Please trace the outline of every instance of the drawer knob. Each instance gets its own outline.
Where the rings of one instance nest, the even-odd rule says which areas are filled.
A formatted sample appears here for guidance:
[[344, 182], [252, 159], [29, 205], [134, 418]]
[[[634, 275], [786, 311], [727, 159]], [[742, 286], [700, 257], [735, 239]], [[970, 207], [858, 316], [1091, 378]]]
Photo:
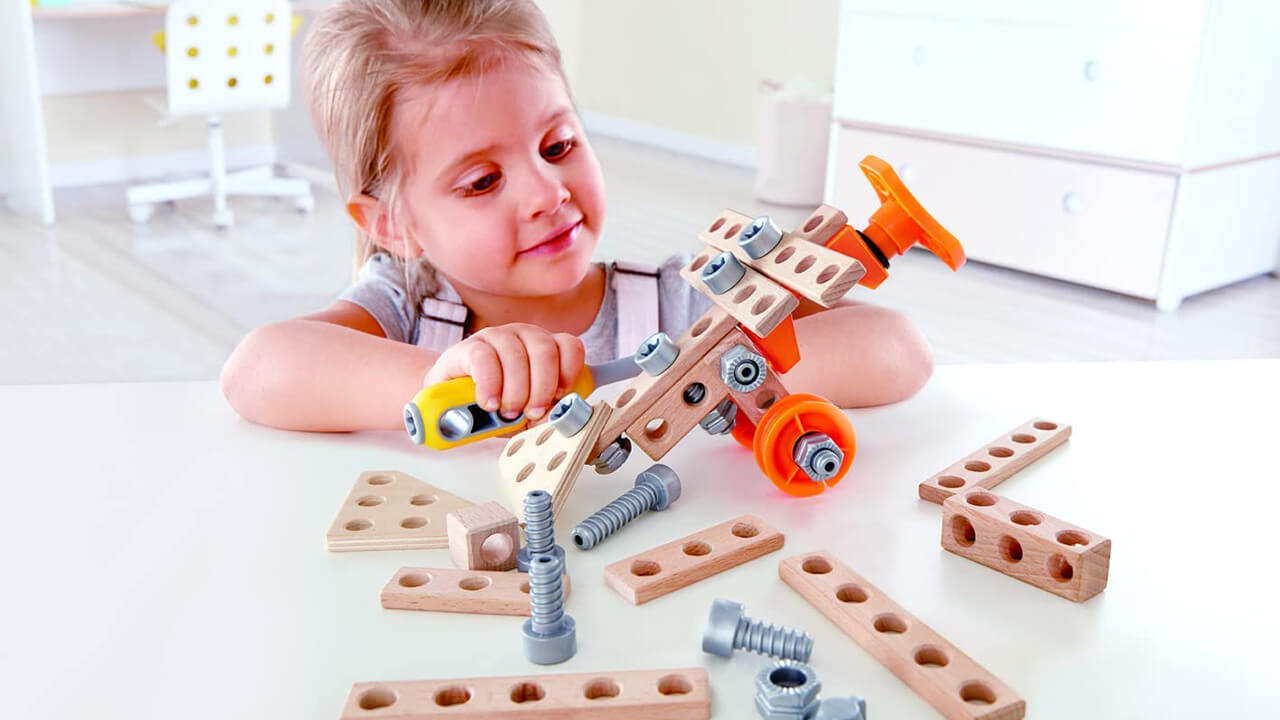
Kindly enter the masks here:
[[1063, 196], [1062, 205], [1065, 212], [1073, 215], [1078, 213], [1081, 208], [1081, 201], [1078, 195], [1073, 192], [1068, 192]]
[[1095, 61], [1091, 60], [1084, 63], [1083, 73], [1086, 80], [1092, 82], [1097, 80], [1099, 75], [1099, 64]]

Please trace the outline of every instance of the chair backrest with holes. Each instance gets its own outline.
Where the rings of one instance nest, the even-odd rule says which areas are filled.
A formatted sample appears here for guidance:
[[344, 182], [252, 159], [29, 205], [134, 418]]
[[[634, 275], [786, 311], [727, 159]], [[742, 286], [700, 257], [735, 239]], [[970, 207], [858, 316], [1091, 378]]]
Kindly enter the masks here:
[[224, 111], [286, 107], [291, 99], [291, 15], [288, 0], [174, 0], [167, 9], [165, 39], [169, 112], [174, 115], [191, 115]]

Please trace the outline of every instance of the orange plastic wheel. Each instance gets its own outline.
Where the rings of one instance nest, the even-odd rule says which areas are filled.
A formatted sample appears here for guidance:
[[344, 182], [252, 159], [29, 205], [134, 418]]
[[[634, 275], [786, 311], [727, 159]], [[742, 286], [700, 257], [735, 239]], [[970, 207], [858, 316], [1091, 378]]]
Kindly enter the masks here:
[[[847, 415], [828, 401], [818, 396], [807, 394], [793, 394], [778, 400], [766, 413], [759, 423], [754, 437], [753, 452], [759, 468], [779, 489], [792, 496], [813, 496], [838, 483], [848, 471], [856, 451], [856, 438], [853, 426]], [[835, 475], [824, 483], [812, 480], [795, 462], [793, 455], [795, 444], [800, 437], [809, 432], [822, 432], [829, 436], [843, 452], [843, 462]]]
[[750, 451], [753, 450], [754, 437], [756, 432], [756, 427], [739, 407], [736, 415], [734, 427], [732, 431], [733, 438], [743, 447]]

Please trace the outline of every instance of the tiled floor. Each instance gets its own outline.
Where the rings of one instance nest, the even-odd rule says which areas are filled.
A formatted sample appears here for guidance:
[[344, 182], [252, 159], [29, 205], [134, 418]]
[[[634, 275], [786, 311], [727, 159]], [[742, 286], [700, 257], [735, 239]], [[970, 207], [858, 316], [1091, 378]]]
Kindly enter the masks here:
[[[230, 232], [212, 229], [207, 201], [191, 200], [157, 213], [148, 226], [133, 226], [126, 218], [122, 186], [63, 191], [57, 195], [59, 222], [52, 228], [0, 212], [0, 383], [50, 383], [214, 378], [227, 354], [250, 328], [326, 305], [351, 277], [351, 238], [348, 222], [335, 194], [318, 188], [316, 212], [299, 216], [288, 204], [262, 199], [232, 199], [238, 223]], [[1189, 299], [1176, 313], [1160, 314], [1151, 303], [972, 262], [954, 275], [928, 254], [916, 251], [894, 263], [892, 279], [876, 292], [855, 288], [852, 297], [898, 308], [913, 316], [933, 342], [939, 363], [1280, 357], [1280, 281], [1269, 275]], [[772, 213], [782, 227], [790, 227], [808, 211], [767, 207], [751, 198], [751, 172], [602, 138], [595, 141], [606, 174], [610, 200], [607, 228], [598, 255], [654, 262], [670, 254], [697, 248], [696, 230], [726, 205], [750, 214]]]

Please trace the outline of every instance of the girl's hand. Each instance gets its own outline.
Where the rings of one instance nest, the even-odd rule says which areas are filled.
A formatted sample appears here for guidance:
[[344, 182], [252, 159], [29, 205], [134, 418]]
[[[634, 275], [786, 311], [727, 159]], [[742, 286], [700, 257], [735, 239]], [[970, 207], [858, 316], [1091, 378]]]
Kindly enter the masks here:
[[552, 333], [536, 325], [514, 323], [483, 329], [449, 348], [438, 358], [423, 380], [426, 386], [469, 375], [476, 384], [476, 402], [487, 411], [500, 410], [504, 418], [513, 419], [522, 412], [531, 420], [539, 420], [582, 371], [585, 359], [585, 350], [581, 340], [573, 334]]

